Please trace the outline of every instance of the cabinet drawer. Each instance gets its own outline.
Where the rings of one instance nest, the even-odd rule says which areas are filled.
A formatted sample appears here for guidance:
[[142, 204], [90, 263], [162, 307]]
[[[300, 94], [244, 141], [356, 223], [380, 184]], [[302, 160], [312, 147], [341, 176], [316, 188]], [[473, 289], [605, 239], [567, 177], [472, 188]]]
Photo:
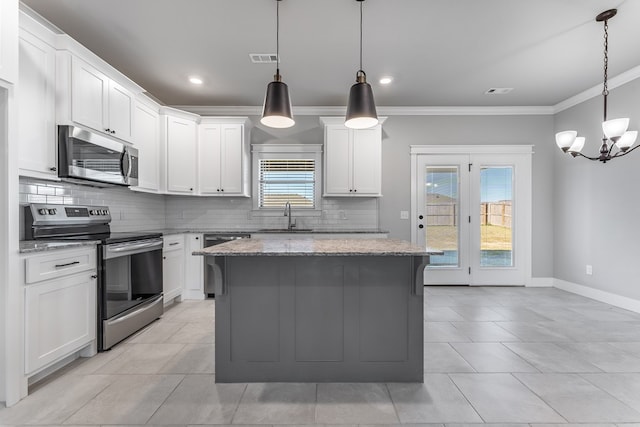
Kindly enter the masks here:
[[184, 247], [184, 234], [179, 234], [177, 235], [164, 236], [163, 241], [163, 251], [165, 252], [174, 250], [183, 249]]
[[96, 249], [90, 249], [63, 251], [57, 251], [44, 255], [39, 255], [25, 258], [25, 282], [27, 284], [56, 278], [96, 268]]

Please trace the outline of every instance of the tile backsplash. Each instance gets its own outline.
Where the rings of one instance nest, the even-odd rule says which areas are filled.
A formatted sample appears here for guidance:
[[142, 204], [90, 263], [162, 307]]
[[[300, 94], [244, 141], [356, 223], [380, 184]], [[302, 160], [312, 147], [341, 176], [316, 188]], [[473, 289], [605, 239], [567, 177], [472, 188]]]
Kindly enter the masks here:
[[112, 231], [132, 231], [162, 229], [166, 228], [165, 219], [165, 196], [138, 192], [119, 187], [99, 188], [68, 183], [42, 180], [20, 177], [19, 200], [21, 205], [32, 203], [71, 204], [105, 206], [109, 207], [112, 217], [111, 227]]
[[[251, 198], [227, 198], [163, 195], [158, 195], [133, 191], [122, 187], [99, 188], [63, 182], [49, 181], [25, 177], [20, 177], [20, 204], [36, 203], [69, 204], [108, 206], [112, 215], [111, 227], [113, 231], [132, 231], [166, 229], [228, 231], [253, 231], [265, 228], [285, 228], [288, 220], [284, 215], [265, 216], [253, 211]], [[331, 198], [321, 200], [321, 216], [303, 216], [294, 214], [298, 228], [309, 228], [317, 230], [379, 230], [378, 199], [370, 198]], [[23, 236], [22, 225], [20, 235]]]

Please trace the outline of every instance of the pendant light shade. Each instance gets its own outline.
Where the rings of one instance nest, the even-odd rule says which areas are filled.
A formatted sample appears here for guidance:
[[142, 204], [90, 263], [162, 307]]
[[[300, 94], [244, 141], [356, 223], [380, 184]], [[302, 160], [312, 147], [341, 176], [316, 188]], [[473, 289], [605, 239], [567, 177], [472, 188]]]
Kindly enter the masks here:
[[377, 113], [371, 86], [366, 81], [366, 74], [360, 69], [357, 74], [356, 83], [351, 87], [348, 101], [345, 126], [354, 129], [362, 129], [372, 127], [378, 124]]
[[378, 121], [373, 92], [371, 87], [366, 80], [366, 74], [362, 68], [362, 36], [363, 32], [362, 5], [364, 0], [356, 0], [360, 5], [360, 68], [356, 74], [356, 83], [351, 87], [349, 95], [345, 120], [345, 126], [354, 129], [363, 129], [372, 127], [377, 125]]
[[277, 8], [276, 45], [276, 73], [273, 81], [269, 83], [266, 92], [263, 107], [262, 117], [260, 121], [263, 125], [274, 128], [287, 128], [292, 127], [295, 123], [293, 118], [291, 104], [288, 87], [281, 79], [279, 67], [280, 56], [279, 55], [279, 2], [282, 0], [276, 0]]
[[260, 121], [263, 125], [274, 128], [287, 128], [293, 126], [295, 122], [292, 115], [291, 101], [290, 100], [288, 86], [282, 82], [279, 74], [276, 74], [273, 81], [269, 83], [266, 92], [261, 120]]

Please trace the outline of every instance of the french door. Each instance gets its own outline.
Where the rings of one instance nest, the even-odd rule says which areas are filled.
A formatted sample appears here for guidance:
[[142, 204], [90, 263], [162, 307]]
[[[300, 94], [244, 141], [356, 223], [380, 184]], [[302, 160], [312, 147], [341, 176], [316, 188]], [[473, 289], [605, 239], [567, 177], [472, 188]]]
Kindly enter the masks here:
[[461, 152], [464, 147], [457, 146], [454, 154], [441, 153], [446, 148], [433, 147], [412, 147], [413, 199], [412, 241], [418, 245], [440, 250], [444, 254], [431, 256], [431, 262], [424, 273], [425, 284], [436, 285], [464, 284], [469, 285], [525, 285], [529, 282], [531, 267], [531, 163], [530, 146], [507, 147], [505, 151], [515, 151], [506, 154], [497, 150], [505, 147], [469, 147], [472, 152]]

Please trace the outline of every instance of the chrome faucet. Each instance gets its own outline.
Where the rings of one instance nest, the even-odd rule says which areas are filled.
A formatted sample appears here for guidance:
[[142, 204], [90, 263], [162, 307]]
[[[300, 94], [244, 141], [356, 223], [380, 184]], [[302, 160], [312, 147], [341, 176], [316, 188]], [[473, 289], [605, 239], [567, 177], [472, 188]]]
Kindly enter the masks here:
[[289, 201], [288, 200], [285, 204], [284, 212], [284, 216], [288, 216], [288, 230], [291, 231], [296, 225], [294, 220], [292, 223], [291, 205]]

